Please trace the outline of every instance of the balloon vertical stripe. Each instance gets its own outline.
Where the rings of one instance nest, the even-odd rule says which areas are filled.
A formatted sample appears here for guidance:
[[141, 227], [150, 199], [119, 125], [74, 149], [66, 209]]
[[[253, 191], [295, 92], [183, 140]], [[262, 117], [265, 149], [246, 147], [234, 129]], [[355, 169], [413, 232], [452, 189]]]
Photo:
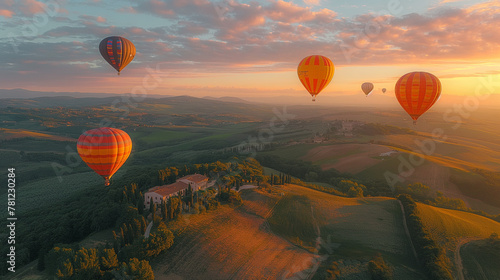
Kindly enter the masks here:
[[130, 41], [125, 38], [117, 36], [112, 36], [102, 40], [99, 46], [99, 50], [104, 59], [116, 70], [118, 71], [118, 73], [132, 61], [135, 56], [136, 50], [134, 45]]
[[367, 82], [365, 84], [364, 82], [361, 86], [362, 91], [364, 92], [367, 97], [372, 91], [374, 87], [375, 86], [371, 83]]
[[113, 49], [113, 45], [112, 47], [113, 42], [112, 40], [108, 40], [107, 45], [107, 52], [112, 65], [116, 65], [116, 62], [114, 58]]
[[439, 79], [430, 73], [422, 72], [412, 72], [401, 77], [396, 84], [395, 89], [396, 97], [403, 108], [412, 118], [414, 122], [436, 102], [441, 93], [441, 85]]
[[326, 57], [319, 55], [313, 55], [305, 58], [300, 62], [298, 67], [297, 72], [299, 79], [306, 89], [313, 97], [320, 93], [330, 82], [334, 74], [334, 67], [332, 62]]
[[314, 65], [320, 65], [319, 60], [319, 56], [317, 55], [316, 54], [315, 59]]
[[122, 43], [120, 39], [118, 40], [117, 41], [117, 52], [116, 50], [117, 55], [118, 67], [122, 66], [121, 65], [122, 57]]

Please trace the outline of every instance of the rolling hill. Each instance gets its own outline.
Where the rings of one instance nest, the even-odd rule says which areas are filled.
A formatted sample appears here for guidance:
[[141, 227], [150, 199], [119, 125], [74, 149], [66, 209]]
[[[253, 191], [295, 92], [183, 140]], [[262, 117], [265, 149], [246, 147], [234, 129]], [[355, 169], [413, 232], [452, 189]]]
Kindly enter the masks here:
[[[475, 214], [454, 210], [444, 209], [418, 203], [418, 213], [424, 225], [431, 234], [432, 237], [445, 249], [448, 256], [452, 262], [454, 267], [455, 273], [461, 272], [461, 262], [458, 254], [461, 246], [472, 240], [488, 238], [491, 234], [500, 232], [500, 223], [484, 217]], [[481, 266], [481, 257], [476, 260]]]
[[[338, 263], [344, 279], [369, 279], [367, 263], [376, 252], [381, 252], [385, 259], [395, 267], [395, 274], [402, 279], [420, 279], [421, 275], [409, 248], [409, 242], [404, 232], [401, 212], [396, 200], [388, 198], [341, 198], [294, 185], [288, 185], [276, 189], [270, 193], [258, 190], [247, 190], [242, 194], [244, 205], [236, 209], [225, 208], [216, 212], [199, 215], [192, 215], [182, 220], [169, 225], [176, 232], [183, 232], [169, 253], [154, 260], [152, 264], [157, 279], [176, 279], [171, 277], [182, 277], [182, 279], [206, 279], [214, 276], [218, 279], [271, 279], [301, 275], [322, 279], [327, 265], [334, 260]], [[293, 222], [291, 228], [287, 222]]]

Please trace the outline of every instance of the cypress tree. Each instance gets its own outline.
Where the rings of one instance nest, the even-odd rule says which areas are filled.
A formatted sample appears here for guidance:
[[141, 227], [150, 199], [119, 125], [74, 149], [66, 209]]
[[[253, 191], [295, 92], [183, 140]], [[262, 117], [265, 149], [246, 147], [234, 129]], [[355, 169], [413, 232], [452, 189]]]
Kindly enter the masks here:
[[143, 215], [144, 211], [144, 199], [142, 193], [139, 193], [139, 197], [137, 203], [138, 214], [141, 215]]
[[134, 239], [136, 238], [134, 229], [133, 228], [131, 224], [129, 224], [128, 227], [128, 243], [131, 244], [132, 244]]
[[126, 238], [125, 240], [125, 233], [123, 227], [120, 227], [120, 246], [121, 248], [125, 247], [126, 243], [125, 242]]
[[164, 221], [167, 220], [167, 212], [166, 203], [162, 198], [161, 203], [161, 217]]
[[151, 208], [152, 212], [151, 210], [152, 216], [152, 217], [153, 222], [156, 216], [156, 204], [153, 204]]

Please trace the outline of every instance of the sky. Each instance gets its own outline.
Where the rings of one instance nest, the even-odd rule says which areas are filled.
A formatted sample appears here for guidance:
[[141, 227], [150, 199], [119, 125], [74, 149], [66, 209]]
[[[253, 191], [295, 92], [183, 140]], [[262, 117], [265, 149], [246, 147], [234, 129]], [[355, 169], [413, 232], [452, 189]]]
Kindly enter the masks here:
[[[412, 0], [376, 0], [372, 1], [348, 0], [225, 0], [219, 1], [197, 0], [154, 0], [132, 1], [90, 0], [1, 0], [0, 5], [0, 89], [21, 88], [38, 91], [156, 94], [204, 96], [266, 97], [284, 95], [310, 98], [298, 79], [296, 69], [299, 62], [308, 55], [319, 54], [329, 57], [335, 65], [335, 74], [331, 83], [320, 95], [348, 95], [361, 94], [360, 85], [364, 82], [375, 83], [375, 93], [387, 87], [387, 95], [393, 94], [396, 81], [401, 76], [412, 71], [427, 71], [441, 78], [444, 95], [473, 95], [479, 86], [481, 77], [500, 78], [500, 36], [494, 35], [500, 24], [500, 1]], [[108, 36], [122, 36], [133, 42], [137, 50], [136, 58], [119, 75], [102, 58], [98, 50], [99, 41]]]

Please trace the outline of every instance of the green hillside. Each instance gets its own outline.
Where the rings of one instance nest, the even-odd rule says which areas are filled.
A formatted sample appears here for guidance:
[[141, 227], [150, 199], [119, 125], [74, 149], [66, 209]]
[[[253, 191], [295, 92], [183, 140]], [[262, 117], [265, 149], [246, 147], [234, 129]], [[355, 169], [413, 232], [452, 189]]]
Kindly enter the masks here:
[[472, 241], [466, 244], [462, 247], [460, 252], [461, 254], [464, 270], [465, 277], [468, 279], [500, 279], [500, 239], [489, 238], [482, 240]]
[[[432, 237], [445, 249], [447, 254], [451, 261], [454, 268], [454, 273], [460, 273], [462, 265], [458, 255], [461, 246], [472, 240], [479, 239], [483, 239], [488, 237], [493, 233], [500, 233], [500, 223], [478, 215], [466, 212], [439, 208], [419, 203], [417, 203], [418, 207], [418, 213], [426, 229], [430, 232]], [[489, 260], [482, 258], [474, 258], [478, 266], [484, 266], [488, 267]], [[495, 278], [482, 278], [485, 279], [497, 279]]]

